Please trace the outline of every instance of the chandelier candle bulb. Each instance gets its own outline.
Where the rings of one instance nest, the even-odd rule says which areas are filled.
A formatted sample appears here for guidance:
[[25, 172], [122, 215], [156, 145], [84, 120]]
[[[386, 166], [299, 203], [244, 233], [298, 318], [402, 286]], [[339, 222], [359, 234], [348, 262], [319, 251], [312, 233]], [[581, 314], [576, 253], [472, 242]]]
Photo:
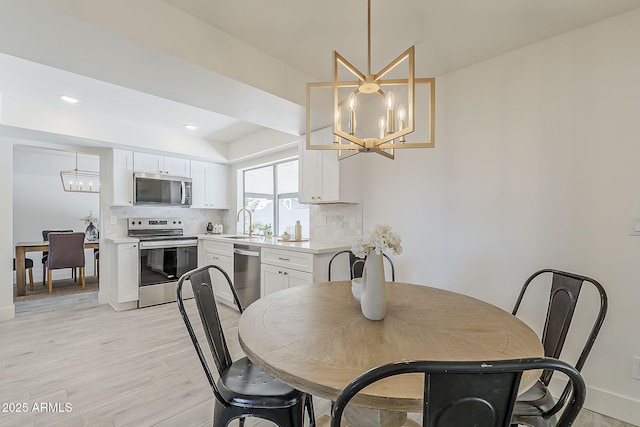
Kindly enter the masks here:
[[[405, 105], [400, 104], [397, 111], [397, 115], [399, 123], [399, 131], [401, 131], [405, 128], [406, 110], [404, 106]], [[406, 142], [406, 139], [404, 135], [399, 138], [399, 142], [402, 143]]]
[[394, 111], [395, 101], [393, 93], [390, 90], [385, 97], [385, 101], [387, 112], [387, 133], [390, 134], [394, 132]]
[[386, 122], [384, 117], [382, 115], [379, 120], [379, 124], [380, 138], [383, 138], [385, 135]]
[[353, 92], [349, 95], [348, 100], [348, 104], [350, 112], [350, 133], [351, 135], [355, 135], [356, 131], [356, 117], [357, 99], [354, 93]]

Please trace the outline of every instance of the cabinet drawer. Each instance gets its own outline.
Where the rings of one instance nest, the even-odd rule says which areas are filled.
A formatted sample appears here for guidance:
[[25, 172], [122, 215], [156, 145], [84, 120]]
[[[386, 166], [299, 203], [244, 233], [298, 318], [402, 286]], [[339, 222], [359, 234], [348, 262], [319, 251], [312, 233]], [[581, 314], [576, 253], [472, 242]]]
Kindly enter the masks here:
[[301, 252], [268, 248], [262, 248], [262, 263], [308, 272], [313, 274], [313, 254]]
[[[222, 264], [225, 264], [225, 266], [232, 265], [233, 257], [227, 255], [223, 255], [217, 252], [205, 251], [204, 256], [205, 260], [205, 264], [214, 264], [224, 268]], [[226, 271], [231, 276], [233, 276], [233, 271]]]
[[223, 255], [232, 256], [233, 254], [233, 243], [231, 243], [209, 240], [202, 240], [202, 249], [206, 252], [213, 252], [218, 253]]

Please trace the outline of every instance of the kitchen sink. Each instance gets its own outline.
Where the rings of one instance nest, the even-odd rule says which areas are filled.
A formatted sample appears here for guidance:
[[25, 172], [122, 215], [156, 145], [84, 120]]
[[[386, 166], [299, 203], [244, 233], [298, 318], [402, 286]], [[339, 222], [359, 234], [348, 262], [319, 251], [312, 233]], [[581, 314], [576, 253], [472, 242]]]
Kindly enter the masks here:
[[228, 236], [222, 236], [225, 238], [239, 240], [262, 240], [262, 237], [258, 236], [238, 235], [232, 235]]

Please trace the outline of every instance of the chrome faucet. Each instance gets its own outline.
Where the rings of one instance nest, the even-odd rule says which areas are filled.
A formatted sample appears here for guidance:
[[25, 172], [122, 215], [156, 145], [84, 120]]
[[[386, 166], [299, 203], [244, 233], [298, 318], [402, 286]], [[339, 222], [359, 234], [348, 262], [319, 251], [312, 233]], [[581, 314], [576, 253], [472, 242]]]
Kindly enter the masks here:
[[[237, 217], [238, 223], [240, 220], [240, 214], [244, 211], [246, 211], [248, 213], [249, 217], [249, 237], [252, 237], [253, 231], [252, 214], [250, 210], [246, 208], [241, 208], [238, 212]], [[243, 230], [244, 232], [244, 228], [243, 226]]]

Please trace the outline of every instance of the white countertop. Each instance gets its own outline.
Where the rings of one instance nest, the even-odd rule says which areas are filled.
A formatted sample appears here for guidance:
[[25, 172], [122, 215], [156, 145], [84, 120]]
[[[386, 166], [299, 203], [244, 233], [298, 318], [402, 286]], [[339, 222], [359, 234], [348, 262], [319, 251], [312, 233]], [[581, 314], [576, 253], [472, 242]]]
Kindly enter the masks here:
[[105, 240], [109, 242], [117, 244], [128, 243], [138, 243], [139, 239], [131, 237], [123, 236], [125, 237], [108, 237], [103, 240]]
[[351, 243], [347, 242], [306, 241], [304, 242], [292, 242], [280, 241], [278, 237], [271, 238], [255, 237], [249, 239], [235, 239], [230, 237], [234, 235], [224, 234], [221, 235], [211, 234], [198, 235], [198, 239], [221, 241], [231, 243], [273, 248], [291, 250], [302, 252], [317, 254], [324, 253], [330, 253], [351, 248]]

